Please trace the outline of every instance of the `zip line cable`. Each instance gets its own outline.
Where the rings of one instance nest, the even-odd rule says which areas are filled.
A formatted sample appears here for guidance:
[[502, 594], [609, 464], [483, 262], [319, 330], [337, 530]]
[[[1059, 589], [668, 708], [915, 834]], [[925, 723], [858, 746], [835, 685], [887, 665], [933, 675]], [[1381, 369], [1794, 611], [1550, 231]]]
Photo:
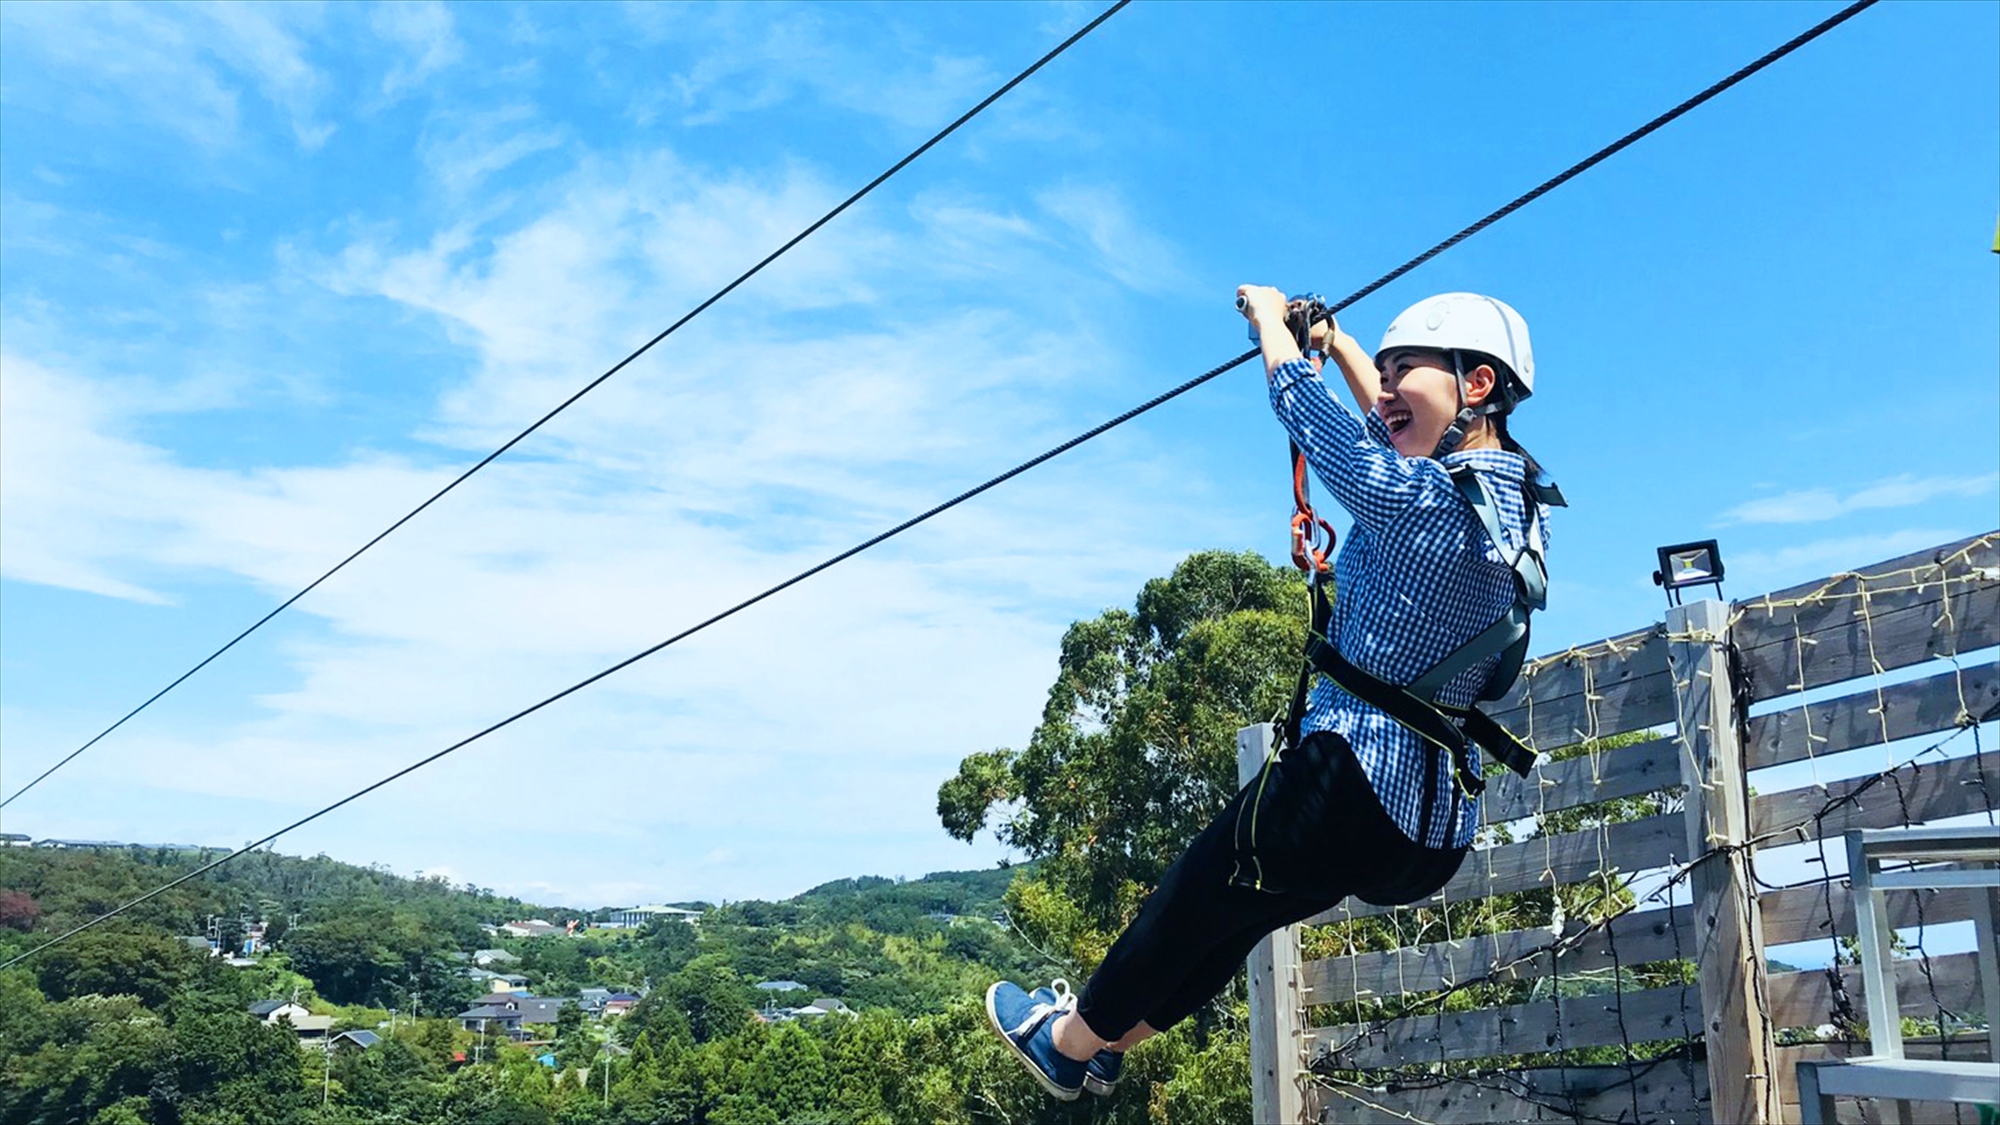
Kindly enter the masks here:
[[496, 459], [771, 264], [971, 120], [1128, 5], [1132, 0], [1117, 0], [1111, 6], [932, 137], [733, 280], [461, 474], [317, 578], [87, 742], [0, 801], [2, 809], [207, 666]]
[[[809, 578], [933, 518], [1211, 380], [1259, 355], [1253, 348], [926, 511], [837, 554], [674, 635], [300, 819], [1, 963], [2, 971], [295, 830], [671, 646]], [[1816, 38], [1878, 1], [1861, 0], [1557, 175], [1354, 293], [1329, 309], [1337, 313], [1455, 245]]]

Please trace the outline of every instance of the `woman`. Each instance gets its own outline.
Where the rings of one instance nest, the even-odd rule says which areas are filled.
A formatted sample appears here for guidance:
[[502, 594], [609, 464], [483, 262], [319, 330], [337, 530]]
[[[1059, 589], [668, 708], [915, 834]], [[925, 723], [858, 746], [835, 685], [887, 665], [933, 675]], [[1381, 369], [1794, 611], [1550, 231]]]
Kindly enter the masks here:
[[[1078, 998], [1062, 983], [1030, 993], [1007, 981], [990, 987], [986, 1005], [995, 1030], [1047, 1091], [1063, 1101], [1115, 1087], [1126, 1049], [1188, 1016], [1225, 987], [1259, 939], [1273, 930], [1322, 912], [1350, 895], [1382, 906], [1412, 903], [1436, 893], [1457, 871], [1478, 825], [1479, 775], [1460, 729], [1483, 737], [1498, 729], [1470, 708], [1475, 699], [1494, 699], [1514, 680], [1525, 645], [1527, 610], [1541, 607], [1546, 508], [1561, 498], [1506, 430], [1508, 412], [1532, 392], [1534, 371], [1526, 324], [1510, 306], [1488, 297], [1458, 292], [1429, 298], [1395, 318], [1373, 358], [1330, 320], [1313, 326], [1308, 359], [1287, 324], [1288, 303], [1277, 289], [1244, 286], [1238, 303], [1259, 337], [1274, 413], [1320, 477], [1355, 520], [1334, 567], [1339, 597], [1312, 657], [1321, 672], [1288, 744], [1170, 867]], [[1362, 415], [1347, 410], [1320, 376], [1326, 357], [1337, 366]]]

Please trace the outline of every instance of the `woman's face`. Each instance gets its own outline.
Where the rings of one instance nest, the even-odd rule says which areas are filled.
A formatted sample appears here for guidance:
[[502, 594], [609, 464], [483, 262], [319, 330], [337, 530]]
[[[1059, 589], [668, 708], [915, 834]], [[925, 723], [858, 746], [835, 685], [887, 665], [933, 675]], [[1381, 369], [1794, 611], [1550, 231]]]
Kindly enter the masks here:
[[1374, 411], [1387, 424], [1393, 446], [1405, 457], [1427, 457], [1434, 450], [1461, 408], [1450, 359], [1444, 352], [1419, 349], [1400, 349], [1385, 354], [1378, 362], [1381, 385]]

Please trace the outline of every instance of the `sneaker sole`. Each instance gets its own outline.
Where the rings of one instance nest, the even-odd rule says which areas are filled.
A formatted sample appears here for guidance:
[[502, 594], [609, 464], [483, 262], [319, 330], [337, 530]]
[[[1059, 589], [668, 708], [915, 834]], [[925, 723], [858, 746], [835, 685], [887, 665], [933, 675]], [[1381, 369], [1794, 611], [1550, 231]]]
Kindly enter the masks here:
[[1065, 1088], [1051, 1081], [1035, 1061], [1014, 1042], [998, 1017], [994, 1007], [994, 996], [1001, 982], [997, 982], [988, 989], [985, 1000], [985, 1005], [990, 1024], [1001, 1041], [1016, 1058], [1033, 1079], [1051, 1096], [1064, 1102], [1078, 1100], [1083, 1088]]
[[1083, 1089], [1094, 1096], [1107, 1097], [1114, 1093], [1117, 1083], [1106, 1083], [1092, 1076], [1087, 1074], [1083, 1083]]

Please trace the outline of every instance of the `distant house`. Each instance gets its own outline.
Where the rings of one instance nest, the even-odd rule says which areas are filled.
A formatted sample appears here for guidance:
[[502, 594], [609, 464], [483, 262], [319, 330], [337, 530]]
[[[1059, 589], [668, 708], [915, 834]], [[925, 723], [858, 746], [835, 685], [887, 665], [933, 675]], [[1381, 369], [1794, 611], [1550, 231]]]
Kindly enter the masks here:
[[190, 949], [212, 956], [219, 954], [216, 942], [205, 936], [199, 935], [187, 935], [180, 938]]
[[643, 905], [611, 912], [609, 921], [602, 924], [604, 928], [640, 928], [655, 921], [674, 920], [692, 923], [701, 916], [700, 911], [661, 905]]
[[256, 1002], [250, 1005], [246, 1011], [268, 1024], [275, 1024], [282, 1018], [290, 1018], [296, 1028], [299, 1019], [310, 1015], [309, 1010], [293, 1001], [282, 999], [270, 999]]
[[308, 1014], [296, 1016], [285, 1014], [278, 1020], [269, 1021], [282, 1026], [289, 1025], [301, 1040], [325, 1040], [330, 1034], [335, 1017], [328, 1015], [316, 1015]]
[[631, 1011], [641, 998], [631, 993], [620, 992], [612, 994], [602, 1006], [601, 1013], [604, 1018], [611, 1018], [623, 1016]]
[[498, 990], [482, 996], [473, 1002], [475, 1006], [507, 1006], [530, 996], [526, 990], [517, 991]]
[[0, 846], [13, 847], [23, 847], [31, 845], [32, 839], [29, 835], [20, 833], [0, 833]]
[[353, 1050], [366, 1050], [377, 1044], [381, 1038], [376, 1032], [368, 1030], [351, 1030], [333, 1038], [329, 1045], [329, 1049], [337, 1052]]
[[813, 1000], [809, 1005], [794, 1010], [794, 1014], [799, 1017], [809, 1017], [822, 1016], [837, 1013], [852, 1016], [858, 1015], [840, 999], [829, 997], [823, 997]]
[[36, 843], [36, 847], [64, 849], [97, 849], [122, 848], [128, 846], [121, 842], [105, 840], [71, 839], [44, 839]]
[[455, 1017], [465, 1030], [477, 1032], [499, 1031], [510, 1035], [520, 1030], [522, 1015], [516, 1008], [498, 1005], [480, 1005], [459, 1013]]
[[758, 989], [776, 993], [807, 990], [809, 986], [800, 982], [789, 980], [759, 981], [754, 987]]
[[564, 928], [539, 919], [529, 919], [520, 921], [508, 922], [499, 927], [500, 931], [511, 936], [528, 938], [547, 936], [564, 933]]
[[526, 975], [514, 973], [500, 973], [487, 970], [472, 968], [463, 971], [462, 975], [484, 986], [490, 991], [510, 992], [526, 990], [528, 986]]
[[585, 988], [580, 991], [577, 999], [578, 1005], [588, 1012], [595, 1013], [600, 1012], [612, 995], [611, 990], [600, 988]]
[[558, 1021], [560, 1011], [575, 1002], [570, 998], [540, 998], [524, 997], [515, 1002], [516, 1009], [522, 1013], [522, 1025], [555, 1025]]
[[506, 950], [505, 949], [481, 949], [471, 953], [471, 959], [474, 964], [482, 968], [490, 968], [497, 964], [513, 964], [521, 961], [518, 956]]

